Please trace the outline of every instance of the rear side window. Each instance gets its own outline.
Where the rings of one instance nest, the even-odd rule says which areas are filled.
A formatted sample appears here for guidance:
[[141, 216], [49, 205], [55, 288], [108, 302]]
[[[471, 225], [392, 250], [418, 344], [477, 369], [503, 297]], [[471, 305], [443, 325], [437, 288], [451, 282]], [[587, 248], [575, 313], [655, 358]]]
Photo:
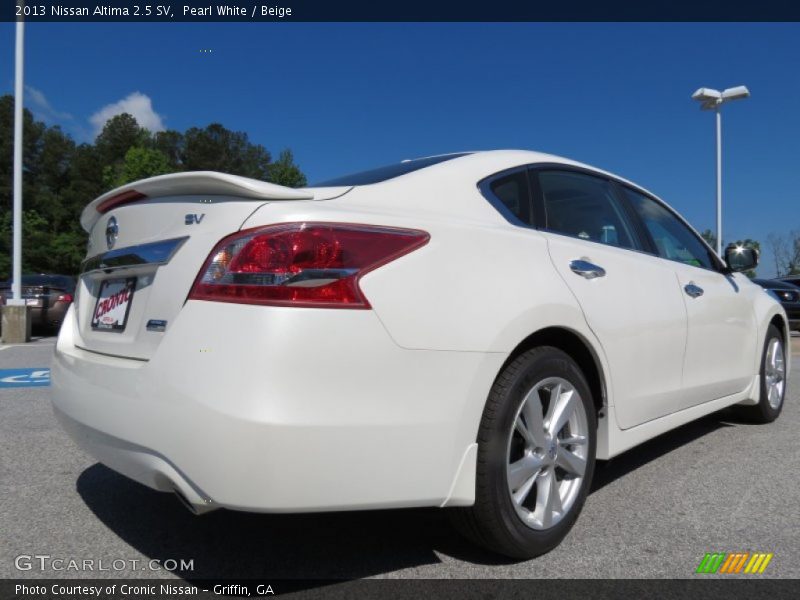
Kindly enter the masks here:
[[690, 229], [685, 224], [666, 208], [651, 198], [627, 188], [623, 188], [634, 209], [643, 222], [655, 245], [659, 257], [693, 266], [714, 270], [715, 264], [710, 251]]
[[523, 168], [507, 174], [502, 174], [489, 179], [481, 183], [480, 187], [483, 194], [504, 217], [513, 223], [520, 225], [531, 225], [531, 200], [529, 180], [527, 170]]
[[622, 207], [614, 194], [612, 186], [607, 180], [586, 174], [568, 171], [539, 171], [538, 176], [545, 208], [547, 230], [577, 238], [623, 248], [637, 248], [631, 226]]

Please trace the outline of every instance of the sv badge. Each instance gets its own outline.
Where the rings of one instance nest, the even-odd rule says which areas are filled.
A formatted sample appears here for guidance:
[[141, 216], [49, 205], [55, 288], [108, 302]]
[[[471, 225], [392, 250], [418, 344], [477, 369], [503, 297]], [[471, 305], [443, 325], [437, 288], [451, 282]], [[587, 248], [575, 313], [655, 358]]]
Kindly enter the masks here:
[[200, 224], [204, 218], [205, 214], [185, 214], [185, 225], [193, 225]]

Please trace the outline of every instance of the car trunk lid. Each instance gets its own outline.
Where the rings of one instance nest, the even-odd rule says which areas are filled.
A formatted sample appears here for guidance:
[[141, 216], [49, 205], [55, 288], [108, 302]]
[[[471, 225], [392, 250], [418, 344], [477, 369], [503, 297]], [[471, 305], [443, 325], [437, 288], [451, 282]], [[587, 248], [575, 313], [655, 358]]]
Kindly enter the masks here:
[[84, 209], [80, 222], [89, 232], [89, 251], [82, 267], [75, 305], [78, 338], [75, 343], [84, 349], [109, 355], [146, 360], [154, 354], [161, 340], [179, 314], [194, 281], [208, 254], [220, 239], [238, 230], [253, 212], [267, 202], [323, 200], [340, 195], [350, 189], [298, 190], [236, 176], [210, 172], [198, 172], [160, 176], [126, 185], [97, 198]]

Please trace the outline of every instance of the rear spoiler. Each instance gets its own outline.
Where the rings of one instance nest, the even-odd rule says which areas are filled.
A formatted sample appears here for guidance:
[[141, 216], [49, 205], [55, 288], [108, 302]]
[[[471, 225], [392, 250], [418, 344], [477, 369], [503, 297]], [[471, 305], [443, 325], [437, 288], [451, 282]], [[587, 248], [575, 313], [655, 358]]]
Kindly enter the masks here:
[[210, 171], [196, 171], [162, 175], [129, 183], [101, 195], [86, 206], [82, 212], [80, 222], [83, 227], [88, 233], [103, 214], [119, 206], [145, 199], [158, 197], [201, 194], [235, 196], [239, 198], [261, 201], [274, 200], [296, 200], [313, 199], [314, 195], [311, 191], [294, 189], [250, 178]]

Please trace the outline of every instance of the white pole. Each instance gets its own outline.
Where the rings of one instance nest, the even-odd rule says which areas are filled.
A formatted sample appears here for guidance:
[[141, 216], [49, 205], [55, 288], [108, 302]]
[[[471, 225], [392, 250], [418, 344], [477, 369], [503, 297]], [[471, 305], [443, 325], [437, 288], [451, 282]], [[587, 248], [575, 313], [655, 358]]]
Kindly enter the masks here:
[[717, 221], [716, 233], [717, 243], [717, 254], [721, 257], [723, 256], [722, 251], [722, 156], [721, 133], [721, 112], [720, 107], [721, 103], [718, 103], [716, 109], [716, 135], [717, 157], [717, 211], [716, 215]]
[[24, 91], [23, 80], [24, 24], [21, 16], [16, 23], [15, 79], [15, 107], [13, 185], [13, 252], [12, 283], [12, 299], [8, 304], [19, 305], [23, 303], [21, 296], [22, 228], [22, 181], [23, 139], [23, 97]]

